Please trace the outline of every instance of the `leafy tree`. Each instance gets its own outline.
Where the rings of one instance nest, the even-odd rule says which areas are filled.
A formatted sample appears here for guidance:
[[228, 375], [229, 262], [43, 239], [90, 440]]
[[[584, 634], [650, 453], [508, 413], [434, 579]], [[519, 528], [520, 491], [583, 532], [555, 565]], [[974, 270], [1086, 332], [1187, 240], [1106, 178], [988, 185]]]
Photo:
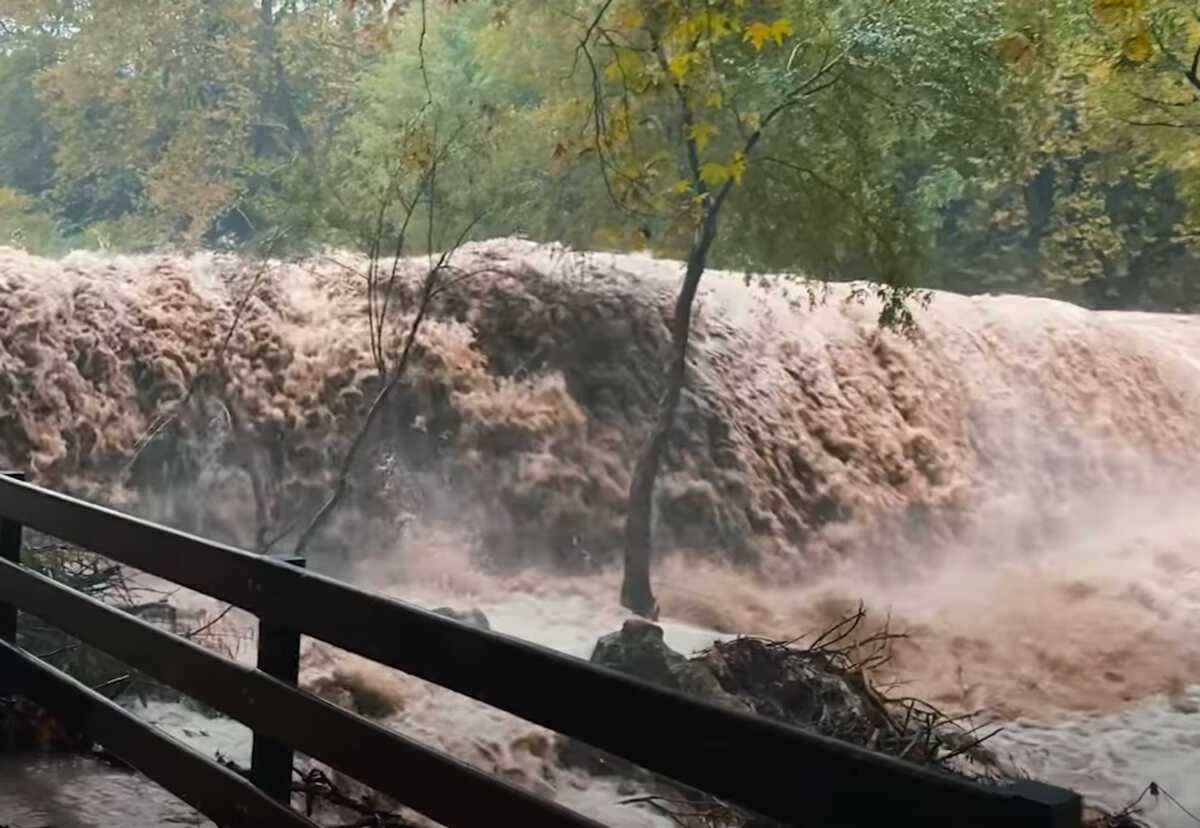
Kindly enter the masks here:
[[[672, 319], [671, 353], [657, 418], [633, 473], [626, 524], [623, 605], [645, 615], [656, 613], [649, 577], [653, 486], [684, 385], [692, 305], [718, 235], [719, 221], [730, 197], [754, 169], [762, 176], [752, 197], [759, 201], [783, 175], [783, 190], [822, 190], [824, 197], [809, 203], [834, 212], [789, 217], [816, 222], [835, 239], [833, 250], [823, 246], [827, 267], [852, 250], [880, 281], [881, 323], [910, 326], [906, 302], [927, 214], [938, 209], [957, 170], [937, 150], [952, 144], [966, 159], [980, 126], [996, 124], [995, 113], [1004, 111], [1014, 75], [999, 61], [980, 57], [995, 52], [1004, 23], [994, 4], [915, 0], [886, 6], [738, 0], [611, 0], [589, 15], [578, 48], [579, 60], [589, 68], [590, 91], [584, 102], [590, 127], [562, 152], [593, 156], [609, 197], [633, 221], [659, 223], [667, 235], [687, 238], [685, 272]], [[990, 139], [993, 149], [1011, 134], [998, 129]]]
[[4, 51], [4, 39], [0, 37], [0, 123], [5, 127], [0, 132], [0, 185], [15, 188], [31, 195], [39, 195], [49, 188], [54, 172], [53, 156], [54, 146], [32, 81], [46, 57], [31, 46], [20, 45], [8, 51]]
[[1188, 76], [1199, 40], [1189, 40], [1183, 5], [1170, 0], [1139, 2], [1120, 0], [1061, 0], [1029, 7], [1019, 24], [1002, 41], [1002, 54], [1021, 71], [1037, 71], [1045, 80], [1045, 97], [1024, 112], [1025, 138], [1018, 144], [1022, 159], [1008, 180], [973, 181], [962, 199], [952, 204], [939, 238], [940, 283], [959, 290], [1002, 289], [1060, 297], [1090, 306], [1183, 309], [1196, 306], [1195, 214], [1188, 207], [1194, 172], [1188, 170], [1193, 153], [1183, 123], [1162, 120], [1165, 113], [1179, 115], [1185, 107], [1178, 95], [1194, 96]]
[[51, 217], [38, 210], [32, 199], [24, 193], [10, 188], [0, 187], [0, 244], [26, 249], [32, 252], [44, 254], [58, 252], [62, 243], [56, 225]]
[[[77, 229], [98, 223], [119, 236], [130, 231], [139, 243], [213, 243], [227, 234], [246, 239], [260, 229], [256, 220], [257, 199], [276, 188], [278, 176], [294, 158], [310, 152], [314, 140], [333, 129], [339, 106], [356, 72], [360, 53], [352, 31], [320, 4], [191, 0], [150, 3], [134, 14], [113, 0], [96, 0], [73, 7], [74, 19], [57, 37], [55, 59], [35, 76], [36, 89], [56, 138], [54, 200]], [[38, 15], [29, 12], [23, 33], [34, 32]]]

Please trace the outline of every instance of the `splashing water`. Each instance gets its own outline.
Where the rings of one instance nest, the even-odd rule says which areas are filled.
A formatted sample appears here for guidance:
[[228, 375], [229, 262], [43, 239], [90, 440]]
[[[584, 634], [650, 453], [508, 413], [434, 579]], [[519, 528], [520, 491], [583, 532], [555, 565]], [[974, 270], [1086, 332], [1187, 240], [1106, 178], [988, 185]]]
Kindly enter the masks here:
[[[1087, 311], [1061, 303], [1028, 298], [935, 296], [913, 340], [875, 329], [876, 307], [837, 287], [815, 307], [802, 281], [748, 285], [735, 274], [711, 273], [700, 298], [688, 387], [656, 499], [656, 589], [679, 648], [695, 649], [719, 634], [754, 633], [788, 638], [826, 626], [859, 601], [907, 636], [890, 669], [912, 692], [949, 707], [987, 710], [1016, 724], [995, 743], [1042, 778], [1077, 787], [1108, 806], [1121, 806], [1155, 777], [1190, 808], [1200, 806], [1196, 688], [1200, 683], [1200, 485], [1200, 318]], [[623, 493], [658, 390], [657, 367], [679, 265], [642, 256], [586, 255], [515, 240], [497, 240], [461, 250], [456, 266], [488, 275], [459, 283], [436, 310], [408, 388], [397, 397], [355, 476], [360, 483], [337, 525], [319, 544], [313, 566], [428, 606], [477, 606], [502, 630], [586, 657], [597, 636], [620, 626], [615, 572]], [[341, 253], [264, 267], [224, 256], [38, 259], [0, 248], [0, 461], [32, 468], [38, 481], [107, 500], [187, 529], [252, 546], [264, 523], [287, 527], [287, 504], [308, 508], [322, 492], [373, 383], [358, 258]], [[539, 729], [313, 643], [305, 653], [305, 682], [353, 672], [393, 696], [398, 710], [387, 722], [488, 769], [620, 824], [640, 824], [614, 788], [557, 766]], [[241, 324], [222, 349], [240, 295], [258, 282]], [[1162, 806], [1152, 816], [1164, 827], [1188, 824]]]

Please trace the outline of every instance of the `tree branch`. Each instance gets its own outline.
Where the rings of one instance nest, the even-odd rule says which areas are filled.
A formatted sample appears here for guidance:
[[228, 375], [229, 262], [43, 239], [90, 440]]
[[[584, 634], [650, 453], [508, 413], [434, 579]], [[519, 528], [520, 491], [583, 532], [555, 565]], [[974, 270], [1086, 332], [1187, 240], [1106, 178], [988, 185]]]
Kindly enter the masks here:
[[482, 216], [476, 216], [459, 234], [455, 246], [444, 251], [428, 271], [423, 281], [420, 301], [405, 338], [403, 349], [390, 377], [382, 374], [383, 384], [371, 403], [343, 458], [331, 493], [298, 538], [294, 553], [298, 557], [303, 556], [312, 540], [329, 519], [347, 492], [351, 472], [368, 434], [381, 413], [392, 391], [405, 377], [419, 330], [427, 315], [433, 300], [440, 292], [442, 274], [448, 269], [451, 258]]

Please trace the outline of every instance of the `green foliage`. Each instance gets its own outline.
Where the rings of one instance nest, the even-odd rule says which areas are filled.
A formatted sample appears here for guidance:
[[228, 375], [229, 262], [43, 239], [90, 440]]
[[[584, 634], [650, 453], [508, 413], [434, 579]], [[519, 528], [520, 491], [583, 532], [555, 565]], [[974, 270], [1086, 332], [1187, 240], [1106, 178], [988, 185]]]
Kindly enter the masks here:
[[[8, 62], [28, 53], [20, 83], [6, 83], [0, 70], [0, 109], [23, 108], [30, 116], [25, 132], [6, 129], [0, 157], [54, 162], [47, 193], [71, 231], [117, 238], [136, 246], [210, 244], [229, 234], [245, 238], [258, 229], [253, 218], [259, 197], [278, 189], [278, 178], [298, 155], [334, 131], [356, 71], [359, 53], [352, 31], [316, 5], [264, 10], [258, 3], [159, 0], [141, 5], [135, 14], [117, 0], [99, 0], [85, 4], [23, 2], [16, 10], [6, 38], [13, 46]], [[30, 192], [40, 192], [44, 182], [25, 182], [10, 174], [3, 179]]]
[[[286, 227], [291, 245], [365, 244], [382, 221], [392, 239], [409, 210], [395, 195], [424, 199], [406, 230], [410, 246], [446, 245], [454, 238], [428, 238], [427, 206], [434, 202], [450, 237], [469, 224], [475, 237], [515, 233], [589, 248], [648, 249], [661, 256], [685, 256], [710, 199], [728, 188], [712, 262], [718, 266], [1055, 296], [1102, 307], [1196, 308], [1200, 198], [1200, 80], [1188, 78], [1200, 39], [1200, 19], [1184, 0], [895, 0], [886, 4], [841, 0], [569, 0], [488, 0], [420, 6], [305, 2], [248, 3], [237, 0], [153, 0], [133, 13], [119, 0], [9, 0], [0, 27], [0, 241], [53, 252], [66, 244], [114, 249], [259, 244]], [[440, 159], [434, 181], [423, 180], [431, 153]]]
[[36, 208], [31, 198], [15, 189], [0, 187], [0, 244], [19, 248], [42, 254], [58, 253], [64, 247], [52, 218]]
[[41, 194], [49, 187], [54, 173], [53, 148], [42, 107], [33, 84], [33, 77], [42, 65], [36, 49], [26, 47], [4, 52], [0, 47], [0, 123], [3, 127], [0, 131], [0, 186], [13, 188], [32, 194]]
[[1172, 0], [1062, 0], [1028, 6], [1023, 22], [1001, 41], [1001, 54], [1022, 72], [1036, 72], [1046, 80], [1043, 101], [1025, 107], [1023, 152], [1010, 180], [973, 180], [964, 199], [950, 208], [939, 239], [940, 284], [963, 290], [1009, 290], [1064, 298], [1091, 306], [1191, 310], [1197, 309], [1197, 262], [1194, 242], [1197, 202], [1191, 191], [1199, 180], [1191, 166], [1198, 145], [1186, 124], [1194, 102], [1195, 86], [1187, 77], [1200, 33], [1190, 10]]

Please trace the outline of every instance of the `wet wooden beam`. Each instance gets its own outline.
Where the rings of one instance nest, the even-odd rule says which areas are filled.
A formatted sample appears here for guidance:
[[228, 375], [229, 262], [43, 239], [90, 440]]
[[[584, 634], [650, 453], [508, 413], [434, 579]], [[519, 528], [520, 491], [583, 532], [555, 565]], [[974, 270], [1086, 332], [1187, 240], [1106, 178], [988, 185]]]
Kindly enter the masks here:
[[220, 825], [232, 828], [317, 828], [316, 824], [264, 794], [243, 778], [149, 725], [60, 671], [23, 652], [8, 642], [0, 642], [0, 664], [24, 694], [55, 714], [63, 722], [77, 728], [115, 755]]
[[[278, 741], [256, 731], [253, 738], [251, 766], [251, 778], [260, 789], [284, 803], [290, 803], [292, 783], [294, 754], [290, 744]], [[259, 621], [257, 648], [257, 668], [292, 687], [298, 685], [300, 654], [300, 634], [297, 630], [276, 625], [266, 621]], [[303, 568], [305, 563], [303, 559], [289, 558], [285, 563]]]
[[0, 600], [12, 602], [25, 611], [110, 654], [280, 743], [288, 744], [447, 826], [518, 825], [530, 828], [599, 828], [596, 822], [325, 701], [291, 687], [270, 675], [222, 657], [185, 639], [152, 626], [30, 570], [0, 560]]
[[39, 530], [85, 546], [121, 562], [242, 607], [275, 624], [301, 630], [305, 634], [456, 691], [602, 749], [691, 786], [784, 822], [842, 826], [874, 826], [902, 816], [907, 824], [968, 825], [977, 828], [1077, 826], [1082, 822], [1080, 797], [1063, 789], [1059, 798], [1031, 797], [1024, 787], [985, 786], [757, 716], [731, 710], [610, 671], [515, 638], [484, 631], [341, 582], [20, 483], [0, 480], [0, 516], [16, 517]]
[[[22, 536], [22, 524], [16, 520], [0, 516], [0, 558], [19, 564], [21, 560]], [[17, 608], [9, 604], [0, 604], [0, 640], [16, 644], [18, 617]], [[0, 477], [23, 481], [26, 477], [22, 471], [1, 471]]]

